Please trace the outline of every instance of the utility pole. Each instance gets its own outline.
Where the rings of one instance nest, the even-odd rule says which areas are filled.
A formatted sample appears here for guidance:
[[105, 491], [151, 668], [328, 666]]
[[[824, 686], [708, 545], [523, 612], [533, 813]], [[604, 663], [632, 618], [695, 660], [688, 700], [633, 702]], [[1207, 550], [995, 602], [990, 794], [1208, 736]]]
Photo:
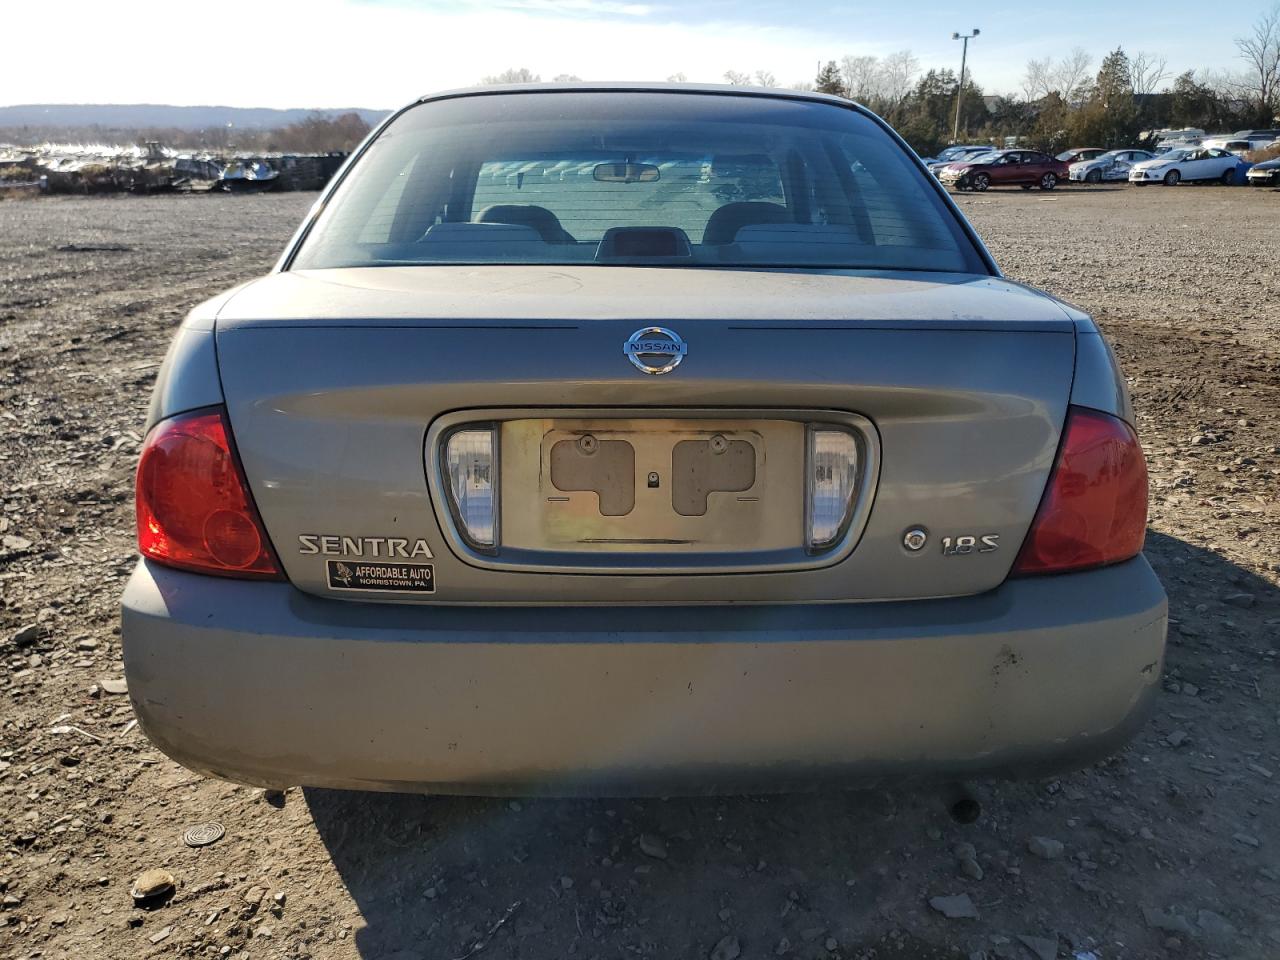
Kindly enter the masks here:
[[955, 117], [953, 129], [953, 143], [957, 142], [960, 119], [967, 57], [967, 45], [970, 39], [976, 38], [980, 33], [979, 28], [974, 28], [970, 34], [963, 34], [953, 31], [952, 40], [963, 40], [961, 69], [959, 83], [957, 90]]

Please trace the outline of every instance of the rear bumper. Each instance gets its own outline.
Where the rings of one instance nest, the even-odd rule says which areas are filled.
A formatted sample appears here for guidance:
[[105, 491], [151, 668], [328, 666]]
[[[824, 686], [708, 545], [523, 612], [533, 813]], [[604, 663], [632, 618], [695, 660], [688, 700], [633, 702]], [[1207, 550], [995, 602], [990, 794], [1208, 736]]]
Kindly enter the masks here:
[[281, 584], [226, 580], [187, 574], [140, 561], [123, 598], [123, 647], [130, 694], [142, 728], [160, 749], [192, 770], [267, 786], [304, 785], [462, 793], [694, 793], [797, 788], [826, 780], [855, 785], [900, 778], [1030, 775], [1081, 765], [1115, 750], [1137, 729], [1160, 677], [1168, 609], [1163, 589], [1143, 557], [1110, 568], [1075, 575], [1016, 580], [982, 596], [934, 601], [828, 605], [488, 608], [383, 606], [318, 599]]

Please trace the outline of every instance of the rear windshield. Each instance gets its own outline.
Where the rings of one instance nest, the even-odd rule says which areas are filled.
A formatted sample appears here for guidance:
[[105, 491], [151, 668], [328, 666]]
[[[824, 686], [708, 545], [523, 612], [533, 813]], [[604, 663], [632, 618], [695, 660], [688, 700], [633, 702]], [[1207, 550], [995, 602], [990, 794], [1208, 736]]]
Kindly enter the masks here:
[[545, 92], [463, 97], [426, 103], [407, 110], [376, 138], [333, 197], [292, 262], [294, 268], [476, 263], [819, 267], [928, 270], [985, 273], [989, 271], [956, 217], [906, 152], [872, 120], [850, 109], [807, 101], [732, 95], [631, 92]]

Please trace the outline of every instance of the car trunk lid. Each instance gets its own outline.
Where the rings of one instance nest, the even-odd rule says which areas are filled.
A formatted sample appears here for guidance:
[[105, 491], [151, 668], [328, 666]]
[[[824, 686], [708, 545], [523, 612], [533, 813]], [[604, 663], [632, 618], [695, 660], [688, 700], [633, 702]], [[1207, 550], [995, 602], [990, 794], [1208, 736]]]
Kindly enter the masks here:
[[[306, 591], [358, 599], [438, 603], [843, 601], [968, 595], [1003, 581], [1034, 514], [1054, 458], [1075, 363], [1072, 321], [1052, 299], [998, 279], [938, 275], [628, 268], [428, 267], [337, 270], [276, 274], [241, 291], [217, 318], [219, 363], [234, 436], [259, 509], [291, 581]], [[510, 541], [490, 554], [474, 550], [458, 536], [435, 461], [446, 428], [476, 422], [497, 423], [502, 437], [502, 513]], [[838, 551], [815, 554], [803, 550], [805, 434], [814, 424], [843, 425], [859, 437], [859, 511]], [[682, 365], [664, 376], [647, 376], [627, 360], [622, 346], [635, 332], [654, 325], [676, 331], [688, 346]], [[431, 589], [335, 588], [333, 563], [431, 565]], [[632, 458], [600, 480], [574, 458], [584, 435], [599, 443], [630, 445]], [[740, 457], [734, 470], [701, 457], [715, 443]], [[908, 550], [903, 539], [912, 529], [926, 532], [925, 548]], [[696, 481], [673, 483], [680, 462]], [[651, 467], [660, 474], [656, 489], [646, 483]]]

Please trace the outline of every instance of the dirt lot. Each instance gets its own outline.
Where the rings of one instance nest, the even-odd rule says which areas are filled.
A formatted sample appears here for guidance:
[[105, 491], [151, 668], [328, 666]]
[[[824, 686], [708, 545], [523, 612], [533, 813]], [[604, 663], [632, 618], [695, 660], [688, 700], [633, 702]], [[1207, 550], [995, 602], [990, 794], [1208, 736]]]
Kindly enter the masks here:
[[[1280, 326], [1276, 246], [1280, 196], [1260, 189], [1184, 188], [988, 192], [959, 198], [1010, 275], [1065, 296], [1099, 315], [1131, 377], [1153, 475], [1150, 557], [1169, 588], [1173, 620], [1163, 696], [1151, 724], [1119, 758], [1057, 781], [981, 786], [985, 816], [974, 826], [955, 825], [931, 791], [703, 800], [509, 802], [290, 790], [283, 799], [196, 776], [166, 760], [139, 733], [115, 682], [121, 675], [116, 603], [132, 561], [131, 474], [149, 389], [173, 327], [196, 300], [268, 267], [314, 195], [37, 200], [0, 204], [0, 824], [0, 956], [59, 958], [211, 957], [420, 958], [714, 957], [1019, 958], [1275, 957], [1280, 954], [1280, 679], [1275, 640], [1280, 617]], [[152, 866], [171, 870], [179, 887], [170, 903], [150, 912], [133, 908], [130, 884]], [[200, 850], [183, 845], [183, 830], [216, 819], [227, 835]], [[978, 917], [947, 919], [931, 898], [967, 895]]]

